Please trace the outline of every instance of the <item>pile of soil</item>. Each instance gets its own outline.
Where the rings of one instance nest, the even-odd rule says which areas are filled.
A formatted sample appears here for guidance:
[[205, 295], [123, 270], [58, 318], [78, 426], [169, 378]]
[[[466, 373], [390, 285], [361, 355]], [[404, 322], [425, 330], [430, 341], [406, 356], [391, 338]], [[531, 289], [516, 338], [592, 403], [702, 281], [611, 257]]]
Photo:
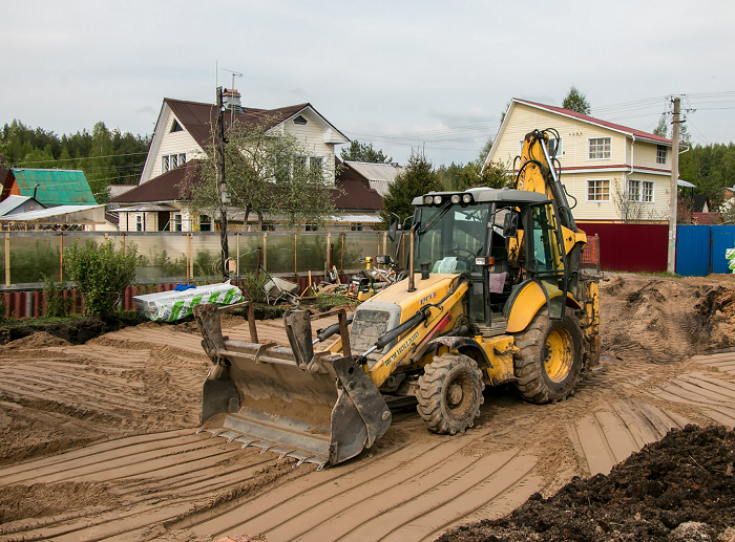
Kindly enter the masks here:
[[96, 317], [82, 317], [59, 322], [35, 323], [29, 324], [22, 320], [5, 323], [0, 329], [0, 345], [5, 345], [11, 342], [40, 332], [44, 332], [74, 345], [83, 344], [105, 333], [116, 331], [125, 327], [138, 325], [146, 320], [138, 314], [126, 314], [104, 319]]
[[542, 542], [571, 541], [600, 542], [627, 540], [658, 542], [677, 540], [734, 540], [735, 535], [735, 432], [721, 427], [700, 428], [689, 424], [682, 430], [673, 430], [659, 442], [653, 443], [614, 468], [608, 476], [598, 475], [588, 479], [575, 478], [552, 497], [545, 499], [537, 493], [508, 517], [493, 521], [485, 520], [442, 535], [437, 542], [517, 542], [531, 540]]
[[703, 279], [645, 278], [627, 275], [617, 275], [600, 283], [600, 310], [601, 316], [600, 331], [603, 360], [658, 363], [669, 363], [681, 361], [691, 355], [735, 346], [735, 282], [723, 280], [720, 284], [710, 277]]

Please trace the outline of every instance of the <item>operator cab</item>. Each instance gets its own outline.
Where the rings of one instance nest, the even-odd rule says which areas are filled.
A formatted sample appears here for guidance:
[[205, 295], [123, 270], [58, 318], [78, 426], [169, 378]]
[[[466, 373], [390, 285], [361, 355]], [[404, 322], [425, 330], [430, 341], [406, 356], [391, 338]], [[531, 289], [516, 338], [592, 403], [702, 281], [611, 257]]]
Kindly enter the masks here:
[[414, 264], [416, 270], [428, 267], [431, 273], [454, 274], [466, 273], [473, 279], [467, 297], [469, 317], [478, 327], [503, 333], [508, 308], [522, 283], [533, 279], [546, 290], [558, 288], [565, 289], [565, 258], [555, 204], [540, 193], [508, 189], [475, 188], [458, 194], [449, 192], [431, 193], [414, 199]]

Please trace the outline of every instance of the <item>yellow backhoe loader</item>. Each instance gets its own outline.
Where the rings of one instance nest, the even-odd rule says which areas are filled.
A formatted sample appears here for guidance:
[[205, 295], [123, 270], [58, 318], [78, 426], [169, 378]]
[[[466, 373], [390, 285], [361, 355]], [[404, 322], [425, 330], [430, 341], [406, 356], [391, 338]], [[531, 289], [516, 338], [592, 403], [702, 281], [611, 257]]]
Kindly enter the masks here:
[[[480, 412], [485, 386], [513, 385], [525, 400], [540, 404], [563, 400], [574, 392], [581, 371], [598, 363], [600, 351], [597, 282], [581, 275], [578, 262], [587, 237], [576, 226], [547, 143], [552, 130], [530, 132], [524, 139], [515, 189], [474, 188], [463, 192], [429, 193], [414, 199], [415, 212], [408, 236], [407, 277], [357, 307], [351, 322], [343, 311], [336, 311], [338, 323], [317, 331], [317, 339], [312, 341], [312, 320], [323, 316], [295, 310], [283, 315], [291, 348], [259, 343], [251, 309], [249, 314], [251, 342], [230, 341], [222, 335], [217, 306], [201, 304], [194, 309], [205, 349], [213, 365], [204, 384], [201, 418], [203, 429], [238, 442], [317, 464], [319, 468], [353, 458], [383, 435], [392, 423], [389, 405], [400, 397], [415, 396], [420, 416], [432, 432], [454, 434], [470, 429]], [[316, 352], [313, 345], [340, 333], [328, 349]]]

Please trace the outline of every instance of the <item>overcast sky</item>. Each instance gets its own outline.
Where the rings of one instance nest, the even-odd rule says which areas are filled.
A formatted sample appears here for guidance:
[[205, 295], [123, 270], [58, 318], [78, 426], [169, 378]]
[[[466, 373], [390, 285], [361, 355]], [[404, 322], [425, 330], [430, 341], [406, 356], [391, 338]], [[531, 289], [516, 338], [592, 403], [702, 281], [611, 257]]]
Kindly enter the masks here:
[[667, 107], [666, 95], [687, 94], [682, 106], [698, 109], [689, 115], [688, 127], [696, 143], [731, 142], [735, 117], [735, 73], [732, 56], [735, 49], [735, 2], [618, 0], [611, 2], [537, 1], [378, 1], [364, 2], [246, 1], [22, 1], [0, 0], [3, 29], [0, 33], [0, 125], [15, 119], [61, 134], [90, 128], [101, 119], [109, 127], [141, 134], [151, 133], [164, 97], [213, 103], [217, 61], [219, 65], [219, 84], [229, 87], [232, 79], [225, 68], [245, 74], [234, 82], [245, 106], [267, 109], [308, 102], [351, 139], [370, 142], [403, 164], [412, 149], [421, 146], [436, 164], [474, 160], [486, 139], [495, 135], [507, 101], [517, 97], [559, 106], [572, 84], [585, 93], [597, 117], [651, 132]]

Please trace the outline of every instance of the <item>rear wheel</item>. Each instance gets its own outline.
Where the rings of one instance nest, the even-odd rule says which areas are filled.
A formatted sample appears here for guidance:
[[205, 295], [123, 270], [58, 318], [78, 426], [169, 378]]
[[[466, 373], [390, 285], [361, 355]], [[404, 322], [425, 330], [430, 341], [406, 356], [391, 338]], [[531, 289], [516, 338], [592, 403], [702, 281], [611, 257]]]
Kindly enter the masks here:
[[474, 421], [480, 413], [479, 409], [484, 400], [482, 393], [484, 386], [481, 371], [473, 359], [461, 354], [443, 354], [424, 367], [424, 373], [419, 379], [418, 403], [417, 410], [429, 429], [434, 432], [442, 434], [454, 434], [463, 432], [474, 425]]
[[546, 307], [539, 311], [525, 330], [516, 336], [515, 344], [521, 351], [514, 361], [516, 376], [518, 380], [515, 384], [522, 397], [530, 402], [540, 404], [550, 403], [562, 400], [572, 394], [579, 378], [583, 364], [583, 338], [578, 318], [566, 310], [564, 320], [550, 320]]

